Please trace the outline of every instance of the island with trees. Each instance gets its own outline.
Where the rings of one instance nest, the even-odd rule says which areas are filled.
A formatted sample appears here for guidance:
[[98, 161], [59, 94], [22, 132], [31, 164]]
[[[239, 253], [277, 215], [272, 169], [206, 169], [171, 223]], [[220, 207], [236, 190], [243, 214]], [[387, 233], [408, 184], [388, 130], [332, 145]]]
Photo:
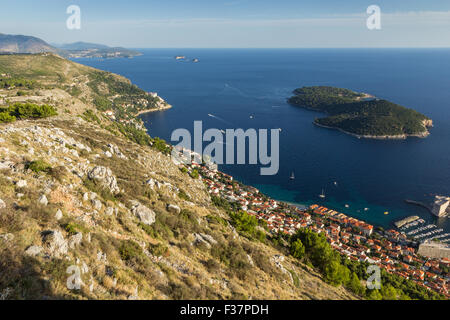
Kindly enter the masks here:
[[418, 137], [427, 137], [429, 134], [429, 128], [433, 126], [432, 120], [424, 115], [416, 111], [391, 102], [386, 100], [376, 98], [368, 94], [355, 92], [347, 89], [323, 86], [314, 86], [301, 88], [294, 90], [294, 95], [287, 101], [292, 105], [298, 106], [320, 112], [327, 113], [327, 117], [315, 119], [314, 124], [323, 127], [337, 129], [346, 133], [362, 138], [385, 139], [404, 139], [411, 136]]

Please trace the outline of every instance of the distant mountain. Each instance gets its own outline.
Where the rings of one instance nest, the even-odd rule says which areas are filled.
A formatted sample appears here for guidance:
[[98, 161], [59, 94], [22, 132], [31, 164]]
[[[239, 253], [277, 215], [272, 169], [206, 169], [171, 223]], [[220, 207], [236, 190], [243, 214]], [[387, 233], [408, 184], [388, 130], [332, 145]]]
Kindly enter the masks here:
[[124, 57], [128, 58], [140, 55], [142, 53], [135, 51], [120, 47], [110, 47], [106, 45], [82, 42], [77, 42], [69, 44], [55, 45], [52, 46], [43, 40], [33, 36], [0, 34], [0, 53], [23, 54], [31, 54], [48, 52], [55, 53], [66, 58], [91, 58], [95, 57], [100, 58], [113, 58]]
[[53, 47], [46, 42], [38, 38], [30, 36], [18, 35], [12, 35], [0, 34], [0, 53], [38, 53], [49, 52], [61, 54], [61, 50]]
[[87, 50], [98, 49], [98, 50], [103, 49], [109, 49], [110, 47], [106, 45], [97, 44], [85, 42], [75, 42], [75, 43], [56, 45], [58, 44], [54, 44], [54, 46], [64, 50], [71, 51], [83, 50]]
[[105, 45], [92, 43], [80, 42], [76, 42], [70, 44], [54, 45], [57, 47], [68, 52], [70, 58], [81, 58], [79, 57], [90, 58], [94, 57], [101, 58], [132, 57], [137, 56], [142, 54], [136, 51], [127, 49], [122, 47], [110, 47]]

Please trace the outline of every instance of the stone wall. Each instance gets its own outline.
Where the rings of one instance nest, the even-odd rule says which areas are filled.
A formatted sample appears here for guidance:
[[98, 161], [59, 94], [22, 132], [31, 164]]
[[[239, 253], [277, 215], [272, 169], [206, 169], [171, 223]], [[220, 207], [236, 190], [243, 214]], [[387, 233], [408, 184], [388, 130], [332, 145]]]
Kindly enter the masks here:
[[445, 258], [450, 259], [450, 246], [442, 244], [434, 243], [424, 243], [419, 246], [418, 254], [428, 257], [433, 258]]

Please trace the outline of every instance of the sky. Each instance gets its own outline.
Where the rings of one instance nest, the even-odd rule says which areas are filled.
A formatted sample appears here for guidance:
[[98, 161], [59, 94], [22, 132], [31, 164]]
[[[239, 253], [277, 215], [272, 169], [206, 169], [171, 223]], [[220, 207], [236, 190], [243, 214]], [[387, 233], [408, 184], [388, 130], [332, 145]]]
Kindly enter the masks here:
[[[67, 43], [82, 41], [134, 48], [323, 48], [422, 47], [450, 47], [450, 0], [228, 0], [130, 0], [124, 1], [108, 0], [0, 0], [0, 33], [33, 35], [51, 43]], [[81, 30], [69, 30], [65, 24], [70, 15], [66, 12], [69, 5], [78, 5], [81, 11]], [[381, 30], [368, 30], [366, 23], [368, 18], [367, 7], [377, 5], [381, 10]]]

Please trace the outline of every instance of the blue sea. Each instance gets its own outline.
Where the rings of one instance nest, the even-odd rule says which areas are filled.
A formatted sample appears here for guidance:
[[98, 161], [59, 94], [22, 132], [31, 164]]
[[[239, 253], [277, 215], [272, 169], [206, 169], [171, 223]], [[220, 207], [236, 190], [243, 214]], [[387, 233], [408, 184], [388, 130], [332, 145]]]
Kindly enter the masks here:
[[[170, 141], [172, 130], [179, 128], [193, 129], [194, 120], [202, 120], [204, 128], [257, 128], [280, 129], [280, 170], [276, 176], [260, 176], [259, 166], [239, 165], [224, 165], [219, 168], [243, 182], [254, 186], [275, 199], [302, 204], [318, 203], [386, 228], [392, 226], [392, 222], [410, 215], [418, 215], [450, 232], [450, 218], [434, 218], [426, 209], [404, 203], [405, 199], [428, 201], [436, 194], [450, 195], [450, 49], [145, 49], [142, 56], [131, 59], [76, 59], [77, 62], [123, 75], [145, 90], [156, 92], [174, 106], [170, 110], [142, 115], [150, 134]], [[295, 88], [315, 85], [335, 86], [368, 93], [414, 109], [432, 118], [435, 123], [427, 139], [414, 138], [398, 141], [385, 141], [358, 139], [337, 131], [313, 126], [313, 120], [324, 115], [288, 105], [286, 100]], [[175, 55], [187, 56], [188, 61], [175, 61]], [[326, 195], [324, 200], [318, 197], [323, 188]], [[296, 180], [289, 180], [291, 172], [295, 172]], [[198, 63], [191, 62], [198, 57]]]

